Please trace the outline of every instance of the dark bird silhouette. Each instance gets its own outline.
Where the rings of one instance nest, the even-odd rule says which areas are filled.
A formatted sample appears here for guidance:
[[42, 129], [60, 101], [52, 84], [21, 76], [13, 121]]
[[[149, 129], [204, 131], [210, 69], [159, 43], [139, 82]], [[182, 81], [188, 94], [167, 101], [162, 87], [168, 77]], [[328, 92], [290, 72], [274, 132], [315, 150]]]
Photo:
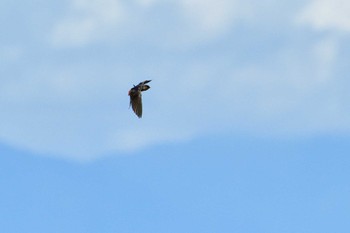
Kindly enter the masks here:
[[152, 81], [150, 80], [146, 80], [142, 82], [140, 82], [140, 83], [129, 90], [128, 94], [130, 97], [130, 105], [137, 116], [140, 118], [142, 117], [142, 96], [141, 92], [144, 91], [148, 90], [150, 87], [149, 85], [145, 85], [150, 82]]

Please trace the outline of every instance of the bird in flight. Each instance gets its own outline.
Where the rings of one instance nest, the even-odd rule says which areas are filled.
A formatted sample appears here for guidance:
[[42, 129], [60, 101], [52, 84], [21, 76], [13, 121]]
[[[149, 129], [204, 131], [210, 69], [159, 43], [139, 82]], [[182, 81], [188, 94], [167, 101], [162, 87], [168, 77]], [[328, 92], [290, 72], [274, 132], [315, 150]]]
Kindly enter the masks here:
[[130, 97], [130, 105], [137, 116], [140, 118], [142, 117], [142, 96], [141, 92], [144, 91], [148, 90], [150, 87], [149, 85], [145, 85], [150, 82], [152, 81], [150, 80], [146, 80], [142, 82], [140, 82], [140, 83], [129, 90], [128, 94]]

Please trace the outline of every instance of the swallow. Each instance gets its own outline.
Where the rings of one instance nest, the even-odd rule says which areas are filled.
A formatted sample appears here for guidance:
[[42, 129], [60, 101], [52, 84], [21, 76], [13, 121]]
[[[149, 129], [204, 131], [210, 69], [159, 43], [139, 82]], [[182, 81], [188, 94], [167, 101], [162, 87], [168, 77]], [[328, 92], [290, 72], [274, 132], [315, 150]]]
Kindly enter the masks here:
[[146, 80], [142, 82], [141, 82], [137, 85], [135, 87], [135, 85], [129, 90], [128, 94], [130, 97], [130, 104], [129, 108], [131, 106], [135, 114], [140, 118], [142, 117], [142, 96], [141, 92], [150, 89], [150, 86], [146, 84], [152, 81], [150, 80]]

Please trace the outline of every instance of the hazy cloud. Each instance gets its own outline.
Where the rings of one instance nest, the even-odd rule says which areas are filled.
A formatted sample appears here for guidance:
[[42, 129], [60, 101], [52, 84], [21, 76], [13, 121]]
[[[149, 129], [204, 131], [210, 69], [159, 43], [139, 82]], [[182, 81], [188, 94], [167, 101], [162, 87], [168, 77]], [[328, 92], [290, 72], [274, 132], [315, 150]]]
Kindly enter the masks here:
[[108, 31], [114, 29], [124, 18], [124, 11], [121, 1], [117, 0], [72, 0], [68, 10], [68, 16], [59, 21], [54, 27], [52, 36], [53, 44], [57, 46], [83, 46], [95, 40], [105, 36], [104, 34], [108, 35]]
[[314, 0], [309, 2], [304, 9], [303, 9], [298, 17], [298, 21], [309, 25], [317, 30], [337, 30], [346, 32], [350, 32], [350, 16], [348, 12], [350, 11], [350, 2], [346, 0]]
[[[91, 160], [107, 154], [127, 153], [152, 145], [185, 141], [204, 135], [215, 133], [246, 134], [264, 137], [304, 137], [325, 133], [349, 132], [350, 120], [349, 98], [346, 79], [348, 54], [342, 50], [342, 39], [330, 32], [323, 35], [311, 36], [304, 27], [309, 23], [300, 20], [305, 13], [288, 12], [288, 18], [281, 12], [272, 18], [264, 13], [264, 9], [253, 9], [239, 1], [199, 1], [195, 0], [183, 1], [136, 0], [131, 2], [107, 0], [102, 1], [86, 0], [74, 0], [66, 9], [67, 15], [63, 16], [53, 25], [52, 44], [38, 47], [28, 44], [25, 51], [16, 46], [4, 47], [2, 60], [13, 60], [4, 65], [0, 89], [0, 104], [2, 111], [0, 118], [0, 141], [42, 154], [83, 161]], [[128, 107], [129, 101], [127, 94], [128, 88], [144, 79], [153, 79], [150, 90], [144, 93], [144, 119], [138, 119]], [[258, 15], [258, 19], [244, 21], [250, 17], [251, 9]], [[306, 13], [309, 6], [298, 9]], [[295, 19], [300, 23], [295, 26]], [[246, 23], [240, 25], [241, 19]]]
[[[170, 40], [166, 44], [175, 44], [173, 42], [192, 43], [213, 38], [228, 30], [235, 20], [248, 17], [247, 6], [238, 1], [228, 0], [206, 0], [202, 1], [196, 0], [189, 0], [171, 1], [167, 2], [156, 0], [137, 0], [131, 1], [127, 4], [119, 0], [73, 0], [67, 10], [68, 14], [58, 21], [53, 30], [51, 38], [54, 45], [59, 46], [83, 46], [95, 41], [111, 36], [116, 39], [132, 37], [143, 37], [145, 32], [151, 33], [155, 30], [166, 30], [160, 33], [162, 39]], [[175, 37], [174, 41], [171, 40]]]

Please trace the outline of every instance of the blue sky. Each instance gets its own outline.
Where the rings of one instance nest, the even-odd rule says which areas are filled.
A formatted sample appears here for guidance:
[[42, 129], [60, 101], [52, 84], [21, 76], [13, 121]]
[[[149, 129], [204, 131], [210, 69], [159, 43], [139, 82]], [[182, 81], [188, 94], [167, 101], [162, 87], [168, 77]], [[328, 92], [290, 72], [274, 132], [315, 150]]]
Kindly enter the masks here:
[[[339, 0], [305, 1], [242, 0], [180, 0], [176, 1], [144, 0], [82, 0], [17, 2], [4, 0], [0, 4], [0, 22], [4, 32], [0, 38], [0, 109], [0, 171], [1, 175], [0, 230], [4, 232], [266, 232], [349, 232], [350, 226], [346, 219], [350, 214], [349, 151], [350, 111], [349, 107], [348, 74], [350, 19], [350, 2]], [[139, 120], [128, 107], [128, 89], [144, 79], [152, 79], [150, 90], [143, 94], [144, 116]]]

